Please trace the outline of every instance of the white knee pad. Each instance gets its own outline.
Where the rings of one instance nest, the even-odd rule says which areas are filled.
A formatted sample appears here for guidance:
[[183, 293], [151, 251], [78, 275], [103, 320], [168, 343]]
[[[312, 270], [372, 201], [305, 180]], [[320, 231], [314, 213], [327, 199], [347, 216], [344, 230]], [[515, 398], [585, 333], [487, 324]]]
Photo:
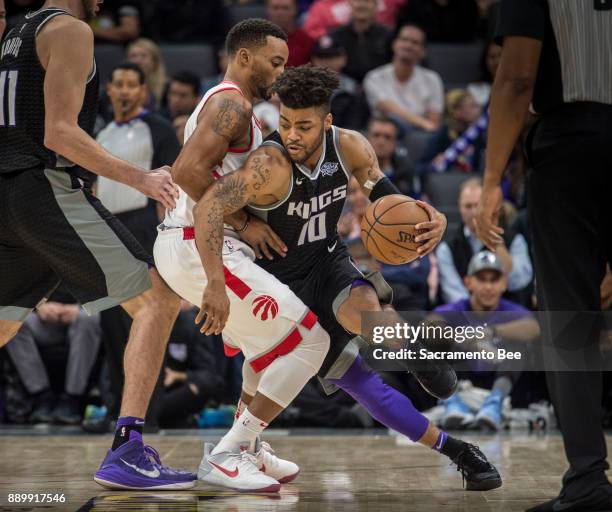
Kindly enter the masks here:
[[262, 376], [262, 373], [255, 373], [255, 372], [249, 363], [245, 360], [243, 363], [242, 372], [243, 381], [242, 382], [242, 388], [243, 392], [250, 396], [254, 396], [257, 391], [260, 380]]
[[302, 342], [291, 352], [274, 360], [263, 372], [257, 390], [268, 398], [285, 408], [289, 405], [310, 379], [317, 373], [323, 362], [329, 348], [330, 340], [329, 336], [318, 322], [309, 330], [300, 326], [300, 332], [302, 336]]

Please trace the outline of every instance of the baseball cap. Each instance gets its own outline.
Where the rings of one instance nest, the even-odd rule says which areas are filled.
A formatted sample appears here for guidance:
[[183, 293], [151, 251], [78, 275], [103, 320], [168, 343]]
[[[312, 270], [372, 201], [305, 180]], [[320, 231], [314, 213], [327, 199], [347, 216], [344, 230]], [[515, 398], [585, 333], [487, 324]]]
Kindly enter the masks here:
[[325, 35], [317, 40], [312, 51], [313, 56], [322, 58], [329, 57], [335, 57], [340, 56], [345, 54], [344, 48], [336, 42], [328, 35]]
[[503, 275], [504, 269], [500, 259], [495, 253], [488, 251], [481, 251], [472, 257], [469, 263], [467, 272], [468, 276], [472, 276], [481, 271], [482, 270], [491, 270], [496, 271]]

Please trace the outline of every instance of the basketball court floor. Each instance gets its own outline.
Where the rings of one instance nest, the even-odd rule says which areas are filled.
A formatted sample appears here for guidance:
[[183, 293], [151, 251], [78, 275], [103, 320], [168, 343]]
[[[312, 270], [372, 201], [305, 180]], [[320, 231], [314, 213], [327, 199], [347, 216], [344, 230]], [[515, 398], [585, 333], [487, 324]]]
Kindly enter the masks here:
[[[364, 431], [302, 430], [291, 431], [271, 430], [266, 437], [280, 456], [292, 459], [301, 466], [302, 472], [294, 482], [283, 486], [280, 495], [249, 495], [220, 490], [199, 482], [193, 490], [180, 492], [113, 492], [104, 490], [92, 481], [92, 476], [111, 442], [111, 436], [80, 436], [78, 429], [0, 428], [0, 511], [19, 510], [114, 511], [134, 510], [195, 512], [204, 510], [236, 512], [247, 511], [328, 511], [509, 512], [520, 511], [558, 494], [561, 475], [565, 469], [562, 441], [557, 433], [537, 434], [466, 435], [462, 436], [477, 444], [497, 466], [504, 480], [503, 488], [487, 492], [463, 492], [461, 475], [445, 458], [419, 445], [407, 444], [381, 430]], [[157, 448], [166, 464], [195, 471], [200, 460], [204, 440], [218, 439], [222, 431], [203, 431], [167, 431], [157, 435], [146, 435], [145, 440]], [[64, 495], [65, 503], [41, 504], [24, 504], [8, 503], [9, 493]]]

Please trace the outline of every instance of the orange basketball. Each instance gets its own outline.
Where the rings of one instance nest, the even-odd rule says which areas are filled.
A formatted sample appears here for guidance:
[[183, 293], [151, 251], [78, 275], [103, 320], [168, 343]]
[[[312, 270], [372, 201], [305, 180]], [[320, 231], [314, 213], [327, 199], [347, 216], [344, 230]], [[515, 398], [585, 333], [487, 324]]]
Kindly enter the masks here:
[[419, 234], [415, 228], [417, 224], [430, 220], [426, 210], [419, 206], [416, 201], [406, 196], [395, 194], [380, 198], [369, 206], [361, 222], [361, 238], [367, 250], [373, 257], [382, 262], [394, 265], [409, 263], [418, 257], [417, 249], [420, 244], [415, 242], [414, 238]]

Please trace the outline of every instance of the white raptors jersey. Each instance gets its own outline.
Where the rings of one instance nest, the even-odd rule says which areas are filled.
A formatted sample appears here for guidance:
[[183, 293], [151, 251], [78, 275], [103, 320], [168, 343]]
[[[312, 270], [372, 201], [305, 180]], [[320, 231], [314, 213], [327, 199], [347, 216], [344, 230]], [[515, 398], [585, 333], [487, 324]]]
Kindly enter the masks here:
[[[263, 138], [259, 122], [253, 113], [251, 121], [250, 145], [247, 147], [228, 150], [221, 164], [212, 171], [215, 177], [228, 174], [242, 167], [251, 151], [261, 145]], [[196, 203], [181, 189], [175, 210], [166, 210], [164, 225], [168, 227], [185, 227], [194, 225], [193, 208]], [[186, 143], [196, 129], [199, 114], [211, 96], [222, 91], [231, 90], [236, 90], [242, 94], [240, 87], [232, 82], [224, 81], [210, 89], [205, 95], [187, 121], [184, 134], [184, 142]], [[226, 224], [226, 231], [230, 228]]]

